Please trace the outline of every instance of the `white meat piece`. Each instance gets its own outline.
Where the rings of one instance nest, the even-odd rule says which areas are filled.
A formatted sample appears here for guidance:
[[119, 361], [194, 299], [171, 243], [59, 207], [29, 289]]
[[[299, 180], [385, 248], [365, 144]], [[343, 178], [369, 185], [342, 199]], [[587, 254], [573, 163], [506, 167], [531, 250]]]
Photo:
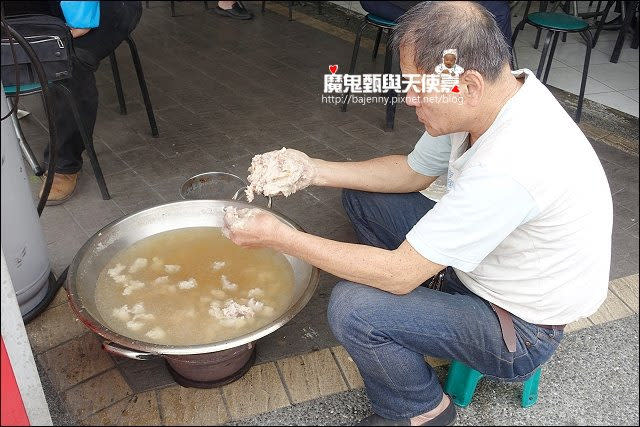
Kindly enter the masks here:
[[257, 312], [261, 311], [264, 307], [264, 303], [258, 301], [253, 298], [251, 298], [247, 303], [247, 305], [252, 311]]
[[152, 339], [157, 340], [163, 339], [166, 335], [166, 333], [163, 329], [159, 327], [155, 327], [147, 332], [145, 335], [146, 336]]
[[132, 320], [131, 320], [126, 323], [127, 328], [136, 331], [140, 330], [144, 325], [144, 324], [145, 323]]
[[133, 320], [136, 321], [145, 321], [154, 320], [155, 318], [155, 316], [153, 314], [149, 313], [140, 313], [142, 314], [138, 314], [134, 315]]
[[229, 300], [225, 301], [225, 305], [222, 311], [226, 318], [245, 317], [253, 317], [254, 313], [252, 309], [245, 305], [239, 304], [233, 300]]
[[164, 268], [167, 273], [172, 274], [179, 272], [181, 270], [181, 266], [177, 265], [165, 265]]
[[178, 287], [181, 289], [191, 289], [196, 287], [197, 285], [197, 281], [193, 278], [189, 278], [189, 279], [185, 281], [181, 281], [178, 283]]
[[253, 310], [249, 307], [238, 303], [231, 299], [227, 299], [224, 303], [223, 307], [219, 301], [212, 301], [210, 305], [209, 314], [213, 317], [219, 320], [241, 318], [252, 318], [255, 314]]
[[110, 275], [113, 279], [116, 276], [120, 275], [124, 270], [126, 267], [126, 266], [119, 263], [117, 264], [112, 269], [111, 267], [108, 271], [109, 277]]
[[169, 277], [167, 276], [163, 276], [156, 278], [153, 282], [153, 284], [158, 285], [163, 284], [167, 284], [169, 281]]
[[232, 282], [224, 275], [222, 275], [221, 278], [222, 286], [223, 290], [230, 291], [235, 291], [237, 288], [237, 284], [236, 284]]
[[218, 289], [214, 289], [209, 292], [213, 295], [214, 298], [219, 299], [221, 300], [226, 298], [226, 293], [223, 291]]
[[248, 177], [249, 185], [246, 190], [247, 198], [250, 203], [254, 199], [254, 193], [263, 194], [266, 196], [274, 196], [280, 194], [287, 196], [311, 184], [313, 172], [313, 167], [307, 156], [294, 150], [288, 150], [283, 147], [282, 149], [261, 154], [254, 156], [250, 168], [247, 170], [251, 173]]
[[126, 304], [119, 308], [114, 308], [112, 313], [114, 317], [124, 322], [129, 321], [130, 319], [130, 314], [128, 306]]
[[148, 264], [148, 260], [145, 258], [137, 258], [130, 267], [129, 266], [128, 272], [132, 274], [137, 272], [142, 269], [146, 268]]
[[226, 264], [226, 262], [222, 261], [214, 261], [212, 264], [212, 269], [215, 271], [217, 271], [223, 268]]
[[112, 276], [112, 278], [116, 283], [121, 284], [125, 284], [128, 282], [129, 278], [128, 276], [121, 274], [117, 275]]
[[122, 293], [122, 295], [129, 295], [135, 290], [143, 288], [145, 285], [145, 283], [140, 281], [135, 280], [131, 280], [133, 281], [128, 282], [124, 289]]
[[264, 295], [264, 291], [260, 288], [254, 288], [250, 290], [249, 289], [247, 296], [250, 298], [256, 298], [263, 297]]
[[139, 314], [144, 313], [145, 310], [143, 302], [138, 302], [130, 309], [130, 313], [134, 314]]

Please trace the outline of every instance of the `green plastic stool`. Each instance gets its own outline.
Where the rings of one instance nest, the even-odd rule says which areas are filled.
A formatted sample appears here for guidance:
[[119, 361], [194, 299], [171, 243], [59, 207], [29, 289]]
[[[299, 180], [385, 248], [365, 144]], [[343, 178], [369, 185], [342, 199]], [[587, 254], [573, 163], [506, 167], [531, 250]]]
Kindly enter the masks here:
[[[453, 400], [455, 404], [461, 407], [466, 407], [470, 404], [478, 382], [484, 375], [478, 371], [471, 368], [456, 360], [453, 360], [450, 366], [444, 388], [444, 390]], [[523, 383], [523, 389], [521, 402], [521, 406], [525, 408], [533, 406], [538, 401], [538, 386], [542, 368], [538, 368], [532, 376]]]

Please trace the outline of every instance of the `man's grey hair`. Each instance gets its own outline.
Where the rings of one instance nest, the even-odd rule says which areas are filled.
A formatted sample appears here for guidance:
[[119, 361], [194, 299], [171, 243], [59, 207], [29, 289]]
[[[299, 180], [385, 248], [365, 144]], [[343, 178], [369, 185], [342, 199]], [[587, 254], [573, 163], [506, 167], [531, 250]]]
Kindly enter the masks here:
[[443, 51], [449, 49], [457, 49], [456, 64], [467, 70], [475, 70], [489, 81], [495, 81], [502, 71], [504, 65], [511, 63], [511, 51], [492, 14], [482, 6], [473, 2], [426, 1], [413, 7], [400, 17], [397, 27], [394, 31], [393, 43], [395, 48], [407, 47], [415, 51], [414, 64], [422, 73], [432, 73], [437, 65], [443, 62]]

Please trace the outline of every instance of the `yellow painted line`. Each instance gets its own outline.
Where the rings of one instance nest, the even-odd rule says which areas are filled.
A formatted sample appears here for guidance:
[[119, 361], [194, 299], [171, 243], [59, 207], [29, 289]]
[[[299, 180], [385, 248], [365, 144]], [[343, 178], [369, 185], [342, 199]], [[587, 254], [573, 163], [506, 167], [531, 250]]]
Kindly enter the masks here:
[[[297, 22], [301, 23], [339, 38], [352, 44], [355, 42], [355, 34], [351, 31], [347, 30], [317, 19], [298, 11], [294, 10], [293, 13], [293, 19]], [[266, 9], [288, 18], [288, 7], [276, 3], [268, 2], [266, 4]], [[368, 38], [362, 37], [361, 40], [361, 47], [364, 47], [373, 51], [374, 41]], [[379, 48], [381, 52], [384, 52], [385, 47], [385, 43], [381, 42]]]

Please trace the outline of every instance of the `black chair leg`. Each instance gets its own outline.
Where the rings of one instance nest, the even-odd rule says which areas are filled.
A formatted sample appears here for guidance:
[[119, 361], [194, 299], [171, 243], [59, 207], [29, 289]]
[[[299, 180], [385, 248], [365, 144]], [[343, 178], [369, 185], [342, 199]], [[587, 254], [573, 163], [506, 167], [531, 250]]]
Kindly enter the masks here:
[[[611, 1], [608, 1], [605, 7], [605, 9], [602, 13], [601, 19], [597, 22], [596, 30], [595, 34], [593, 38], [592, 47], [595, 47], [607, 16], [612, 6], [616, 3], [615, 0]], [[601, 3], [600, 1], [599, 4]]]
[[122, 88], [119, 70], [116, 57], [115, 52], [112, 52], [109, 57], [113, 76], [120, 108], [120, 115], [126, 115], [127, 111], [126, 104]]
[[631, 2], [623, 2], [623, 6], [625, 9], [626, 15], [623, 22], [622, 26], [619, 32], [613, 52], [610, 59], [610, 62], [614, 63], [618, 62], [621, 51], [623, 47], [625, 37], [632, 20], [635, 15], [635, 11], [638, 6], [638, 1], [633, 1]]
[[592, 40], [591, 42], [591, 33], [588, 30], [581, 33], [586, 39], [586, 47], [587, 47], [583, 69], [582, 78], [581, 84], [576, 113], [576, 117], [575, 119], [576, 123], [580, 122], [581, 115], [587, 79], [590, 60]]
[[89, 137], [80, 117], [75, 101], [70, 91], [64, 86], [60, 84], [53, 84], [52, 86], [62, 94], [67, 100], [71, 109], [86, 150], [95, 176], [102, 195], [103, 200], [108, 200], [111, 198], [107, 188], [106, 184], [94, 147], [92, 139]]
[[293, 20], [293, 6], [294, 2], [290, 0], [288, 8], [289, 16], [288, 20], [291, 21]]
[[[366, 19], [364, 19], [356, 34], [352, 56], [349, 71], [350, 75], [354, 73], [360, 44], [362, 34], [364, 29], [367, 25]], [[347, 88], [347, 92], [344, 94], [341, 106], [341, 111], [344, 112], [346, 111], [349, 97], [349, 91]]]
[[206, 1], [204, 1], [204, 6], [205, 10], [208, 10], [209, 9], [208, 4], [208, 2]]
[[[389, 131], [393, 130], [394, 126], [396, 106], [396, 100], [397, 94], [395, 90], [389, 90], [386, 95], [387, 99], [386, 109], [385, 126], [385, 130]], [[390, 74], [391, 72], [393, 61], [393, 50], [390, 46], [389, 40], [390, 41], [392, 37], [391, 30], [389, 30], [388, 35], [387, 42], [385, 50], [385, 55], [384, 74]]]
[[171, 16], [174, 17], [176, 16], [175, 11], [175, 3], [174, 1], [170, 1], [171, 12]]
[[149, 3], [151, 2], [147, 1], [144, 3], [146, 4], [146, 8], [149, 8]]
[[379, 48], [380, 40], [381, 42], [381, 37], [383, 32], [383, 28], [381, 27], [380, 27], [377, 34], [373, 50], [372, 57], [372, 61], [376, 59]]
[[542, 82], [543, 84], [547, 84], [546, 83], [550, 70], [556, 47], [560, 33], [556, 32], [553, 38], [552, 44], [547, 63], [544, 76]]
[[151, 130], [152, 136], [154, 137], [158, 137], [158, 130], [153, 110], [148, 91], [136, 45], [132, 38], [129, 36], [126, 40], [129, 46], [131, 53], [139, 84], [141, 92], [146, 109]]
[[519, 68], [518, 67], [517, 58], [516, 54], [515, 43], [518, 33], [523, 29], [526, 23], [526, 15], [525, 17], [516, 27], [512, 35], [511, 44], [513, 48], [512, 49], [512, 67], [514, 70]]
[[538, 68], [536, 73], [536, 77], [540, 80], [544, 66], [546, 57], [547, 57], [549, 46], [554, 32], [551, 30], [549, 30], [545, 39], [545, 41]]
[[261, 13], [264, 13], [265, 12], [266, 2], [267, 1], [262, 1], [261, 9]]

